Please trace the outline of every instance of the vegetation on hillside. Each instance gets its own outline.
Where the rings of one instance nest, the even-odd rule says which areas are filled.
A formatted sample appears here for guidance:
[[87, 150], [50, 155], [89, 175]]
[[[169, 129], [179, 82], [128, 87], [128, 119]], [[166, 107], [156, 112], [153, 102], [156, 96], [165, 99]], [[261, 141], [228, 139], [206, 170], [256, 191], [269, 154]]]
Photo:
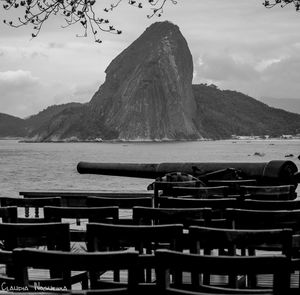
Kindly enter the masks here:
[[260, 136], [269, 135], [273, 137], [280, 136], [283, 134], [295, 134], [300, 133], [300, 115], [288, 112], [283, 110], [270, 107], [265, 104], [239, 92], [226, 90], [223, 91], [214, 86], [213, 87], [202, 84], [198, 85], [193, 85], [193, 89], [198, 109], [197, 124], [199, 129], [203, 132], [206, 137], [221, 138], [228, 138], [232, 135], [255, 135]]
[[0, 114], [0, 137], [21, 137], [25, 136], [26, 132], [26, 130], [24, 126], [24, 120], [16, 117], [1, 113]]

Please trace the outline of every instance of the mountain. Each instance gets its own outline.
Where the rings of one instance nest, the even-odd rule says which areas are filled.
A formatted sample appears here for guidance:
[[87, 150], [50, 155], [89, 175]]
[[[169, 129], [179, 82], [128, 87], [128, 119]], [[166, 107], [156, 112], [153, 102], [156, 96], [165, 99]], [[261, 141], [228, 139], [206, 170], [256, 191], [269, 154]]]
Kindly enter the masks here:
[[78, 140], [92, 140], [98, 138], [124, 140], [148, 140], [181, 139], [185, 140], [202, 138], [195, 125], [196, 115], [196, 104], [192, 89], [193, 63], [191, 54], [186, 41], [176, 25], [166, 22], [153, 24], [135, 41], [112, 61], [106, 70], [106, 80], [92, 98], [90, 102], [84, 106], [68, 108], [58, 113], [38, 128], [31, 128], [30, 137], [38, 141], [61, 140], [78, 138]]
[[265, 103], [272, 107], [283, 109], [287, 111], [300, 114], [300, 99], [296, 99], [284, 98], [283, 99], [277, 98], [263, 97], [259, 99]]
[[20, 118], [9, 115], [2, 113], [0, 113], [0, 136], [1, 138], [10, 137], [24, 137], [26, 134], [26, 130], [24, 126], [24, 120]]
[[196, 106], [192, 90], [193, 63], [191, 54], [186, 41], [176, 25], [166, 22], [152, 24], [136, 41], [135, 41], [112, 61], [106, 70], [106, 80], [93, 97], [90, 103], [91, 108], [96, 112], [97, 116], [102, 117], [104, 124], [111, 127], [118, 132], [118, 139], [130, 140], [141, 139], [145, 140], [178, 139], [197, 139], [201, 137], [194, 123], [196, 119]]
[[193, 67], [192, 57], [186, 41], [177, 26], [169, 22], [161, 22], [153, 24], [135, 41], [112, 61], [106, 69], [106, 79], [88, 103], [84, 104], [74, 103], [52, 106], [41, 112], [21, 122], [19, 132], [27, 131], [26, 136], [33, 141], [90, 140], [164, 140], [195, 140], [204, 138], [219, 139], [228, 138], [232, 135], [262, 135], [279, 136], [283, 134], [293, 134], [300, 133], [300, 115], [274, 108], [239, 92], [219, 89], [214, 85], [192, 85]]
[[49, 107], [35, 115], [29, 117], [26, 121], [27, 136], [35, 140], [40, 141], [59, 140], [66, 135], [65, 129], [68, 129], [68, 121], [72, 121], [73, 114], [79, 114], [84, 105], [77, 103], [68, 103], [66, 104], [58, 105], [54, 105]]
[[224, 90], [220, 90], [213, 85], [209, 86], [201, 84], [202, 85], [193, 85], [193, 90], [197, 105], [197, 121], [201, 128], [201, 131], [204, 137], [218, 139], [227, 138], [234, 134], [237, 135], [262, 135], [279, 136], [283, 134], [293, 134], [300, 133], [300, 115], [271, 107], [255, 99], [236, 91]]
[[50, 106], [45, 109], [37, 114], [31, 116], [27, 119], [26, 120], [26, 124], [29, 132], [34, 129], [44, 128], [43, 127], [43, 125], [47, 124], [51, 119], [63, 111], [67, 109], [74, 108], [82, 106], [82, 104], [78, 103], [65, 103], [67, 104], [56, 105]]

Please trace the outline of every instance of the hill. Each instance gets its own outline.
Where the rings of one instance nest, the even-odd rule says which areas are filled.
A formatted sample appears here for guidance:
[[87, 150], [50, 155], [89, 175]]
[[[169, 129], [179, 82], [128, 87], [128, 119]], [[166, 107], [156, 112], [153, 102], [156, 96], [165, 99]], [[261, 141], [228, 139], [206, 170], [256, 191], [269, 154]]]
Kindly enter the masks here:
[[277, 98], [263, 97], [259, 99], [259, 100], [269, 105], [269, 106], [285, 110], [291, 112], [295, 113], [300, 114], [300, 99], [286, 98]]
[[29, 140], [38, 141], [66, 141], [89, 140], [95, 140], [103, 137], [110, 139], [115, 137], [115, 135], [110, 129], [103, 125], [102, 121], [97, 119], [92, 113], [89, 104], [80, 104], [68, 104], [56, 106], [53, 110], [49, 108], [29, 119], [29, 124], [27, 125], [30, 129], [27, 135]]
[[114, 129], [118, 134], [117, 140], [177, 140], [198, 139], [202, 137], [199, 133], [194, 123], [196, 106], [192, 90], [193, 64], [192, 57], [186, 41], [177, 26], [169, 22], [159, 22], [153, 24], [136, 40], [113, 60], [106, 70], [106, 80], [92, 98], [90, 105], [98, 117], [102, 117], [104, 124]]
[[20, 118], [9, 115], [2, 113], [0, 113], [0, 136], [1, 138], [10, 137], [24, 137], [26, 134], [26, 130], [24, 124], [24, 120]]
[[193, 85], [193, 90], [197, 105], [197, 124], [204, 137], [213, 138], [227, 138], [234, 134], [237, 135], [262, 135], [279, 136], [283, 134], [293, 134], [300, 133], [300, 115], [271, 107], [251, 97], [239, 92], [227, 90], [220, 90], [214, 86], [202, 85]]

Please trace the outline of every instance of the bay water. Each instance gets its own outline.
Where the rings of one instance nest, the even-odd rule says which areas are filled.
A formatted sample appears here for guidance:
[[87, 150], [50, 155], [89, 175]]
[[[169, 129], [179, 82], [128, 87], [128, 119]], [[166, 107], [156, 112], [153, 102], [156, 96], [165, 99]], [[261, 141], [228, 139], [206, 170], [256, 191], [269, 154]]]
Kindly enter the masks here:
[[99, 175], [79, 174], [76, 169], [78, 161], [96, 162], [135, 163], [187, 162], [230, 162], [234, 161], [249, 162], [266, 162], [272, 160], [293, 160], [300, 171], [300, 160], [296, 157], [300, 156], [300, 140], [236, 140], [181, 142], [150, 142], [112, 143], [108, 142], [88, 143], [26, 143], [15, 140], [0, 140], [0, 196], [16, 197], [20, 191], [43, 190], [146, 190], [147, 185], [152, 182], [151, 179], [145, 179]]

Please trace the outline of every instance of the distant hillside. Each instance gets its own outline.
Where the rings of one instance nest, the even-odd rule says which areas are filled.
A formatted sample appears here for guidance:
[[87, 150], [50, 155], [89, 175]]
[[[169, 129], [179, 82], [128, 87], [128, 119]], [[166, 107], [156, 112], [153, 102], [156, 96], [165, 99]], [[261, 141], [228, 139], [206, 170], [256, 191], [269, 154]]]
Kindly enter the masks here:
[[49, 123], [49, 120], [51, 120], [58, 114], [67, 109], [79, 107], [83, 105], [79, 103], [68, 103], [66, 104], [56, 105], [50, 106], [45, 109], [37, 114], [31, 116], [27, 119], [26, 120], [26, 125], [28, 133], [30, 133], [34, 130], [36, 130], [41, 128]]
[[[201, 84], [192, 86], [193, 93], [196, 103], [196, 115], [194, 119], [194, 123], [201, 135], [205, 138], [219, 139], [230, 138], [232, 134], [241, 135], [262, 135], [279, 136], [283, 134], [293, 134], [300, 133], [300, 115], [271, 107], [255, 99], [236, 91], [220, 90], [214, 86], [209, 86]], [[118, 132], [104, 124], [104, 120], [94, 112], [90, 104], [70, 103], [69, 104], [57, 105], [52, 106], [25, 120], [5, 114], [0, 114], [0, 137], [27, 137], [37, 141], [76, 140], [93, 140], [100, 138], [109, 140], [118, 138]]]
[[[196, 103], [196, 115], [193, 121], [199, 132], [204, 138], [219, 139], [230, 138], [232, 134], [241, 135], [262, 135], [279, 136], [283, 134], [293, 134], [300, 133], [300, 115], [271, 107], [255, 99], [236, 91], [220, 90], [214, 86], [209, 86], [201, 84], [192, 86], [193, 93]], [[94, 112], [90, 104], [68, 104], [64, 105], [50, 107], [36, 115], [28, 119], [31, 125], [31, 131], [29, 135], [33, 140], [44, 141], [67, 140], [77, 139], [82, 140], [92, 140], [99, 138], [110, 140], [118, 138], [119, 133], [105, 124], [103, 118], [96, 112]]]
[[283, 134], [291, 134], [300, 133], [300, 115], [292, 113], [282, 110], [270, 107], [263, 103], [239, 92], [226, 90], [222, 91], [213, 86], [208, 86], [202, 85], [193, 85], [193, 90], [197, 105], [198, 117], [197, 121], [198, 127], [201, 131], [204, 137], [215, 138], [229, 138], [232, 134], [241, 135], [264, 135], [279, 136]]
[[37, 141], [42, 141], [79, 140], [94, 140], [98, 138], [102, 138], [111, 139], [117, 137], [110, 129], [103, 125], [101, 118], [94, 116], [88, 104], [69, 104], [67, 105], [62, 105], [60, 111], [56, 108], [54, 112], [50, 112], [46, 114], [48, 116], [43, 116], [43, 113], [40, 113], [35, 116], [35, 120], [40, 124], [35, 127], [31, 120], [31, 129], [27, 136], [32, 140]]
[[4, 138], [5, 137], [22, 137], [26, 135], [26, 130], [24, 124], [24, 120], [13, 116], [1, 113], [0, 114], [0, 137]]
[[274, 98], [264, 97], [259, 100], [267, 104], [272, 107], [278, 108], [291, 112], [300, 114], [300, 99], [294, 99], [282, 98], [284, 99]]

